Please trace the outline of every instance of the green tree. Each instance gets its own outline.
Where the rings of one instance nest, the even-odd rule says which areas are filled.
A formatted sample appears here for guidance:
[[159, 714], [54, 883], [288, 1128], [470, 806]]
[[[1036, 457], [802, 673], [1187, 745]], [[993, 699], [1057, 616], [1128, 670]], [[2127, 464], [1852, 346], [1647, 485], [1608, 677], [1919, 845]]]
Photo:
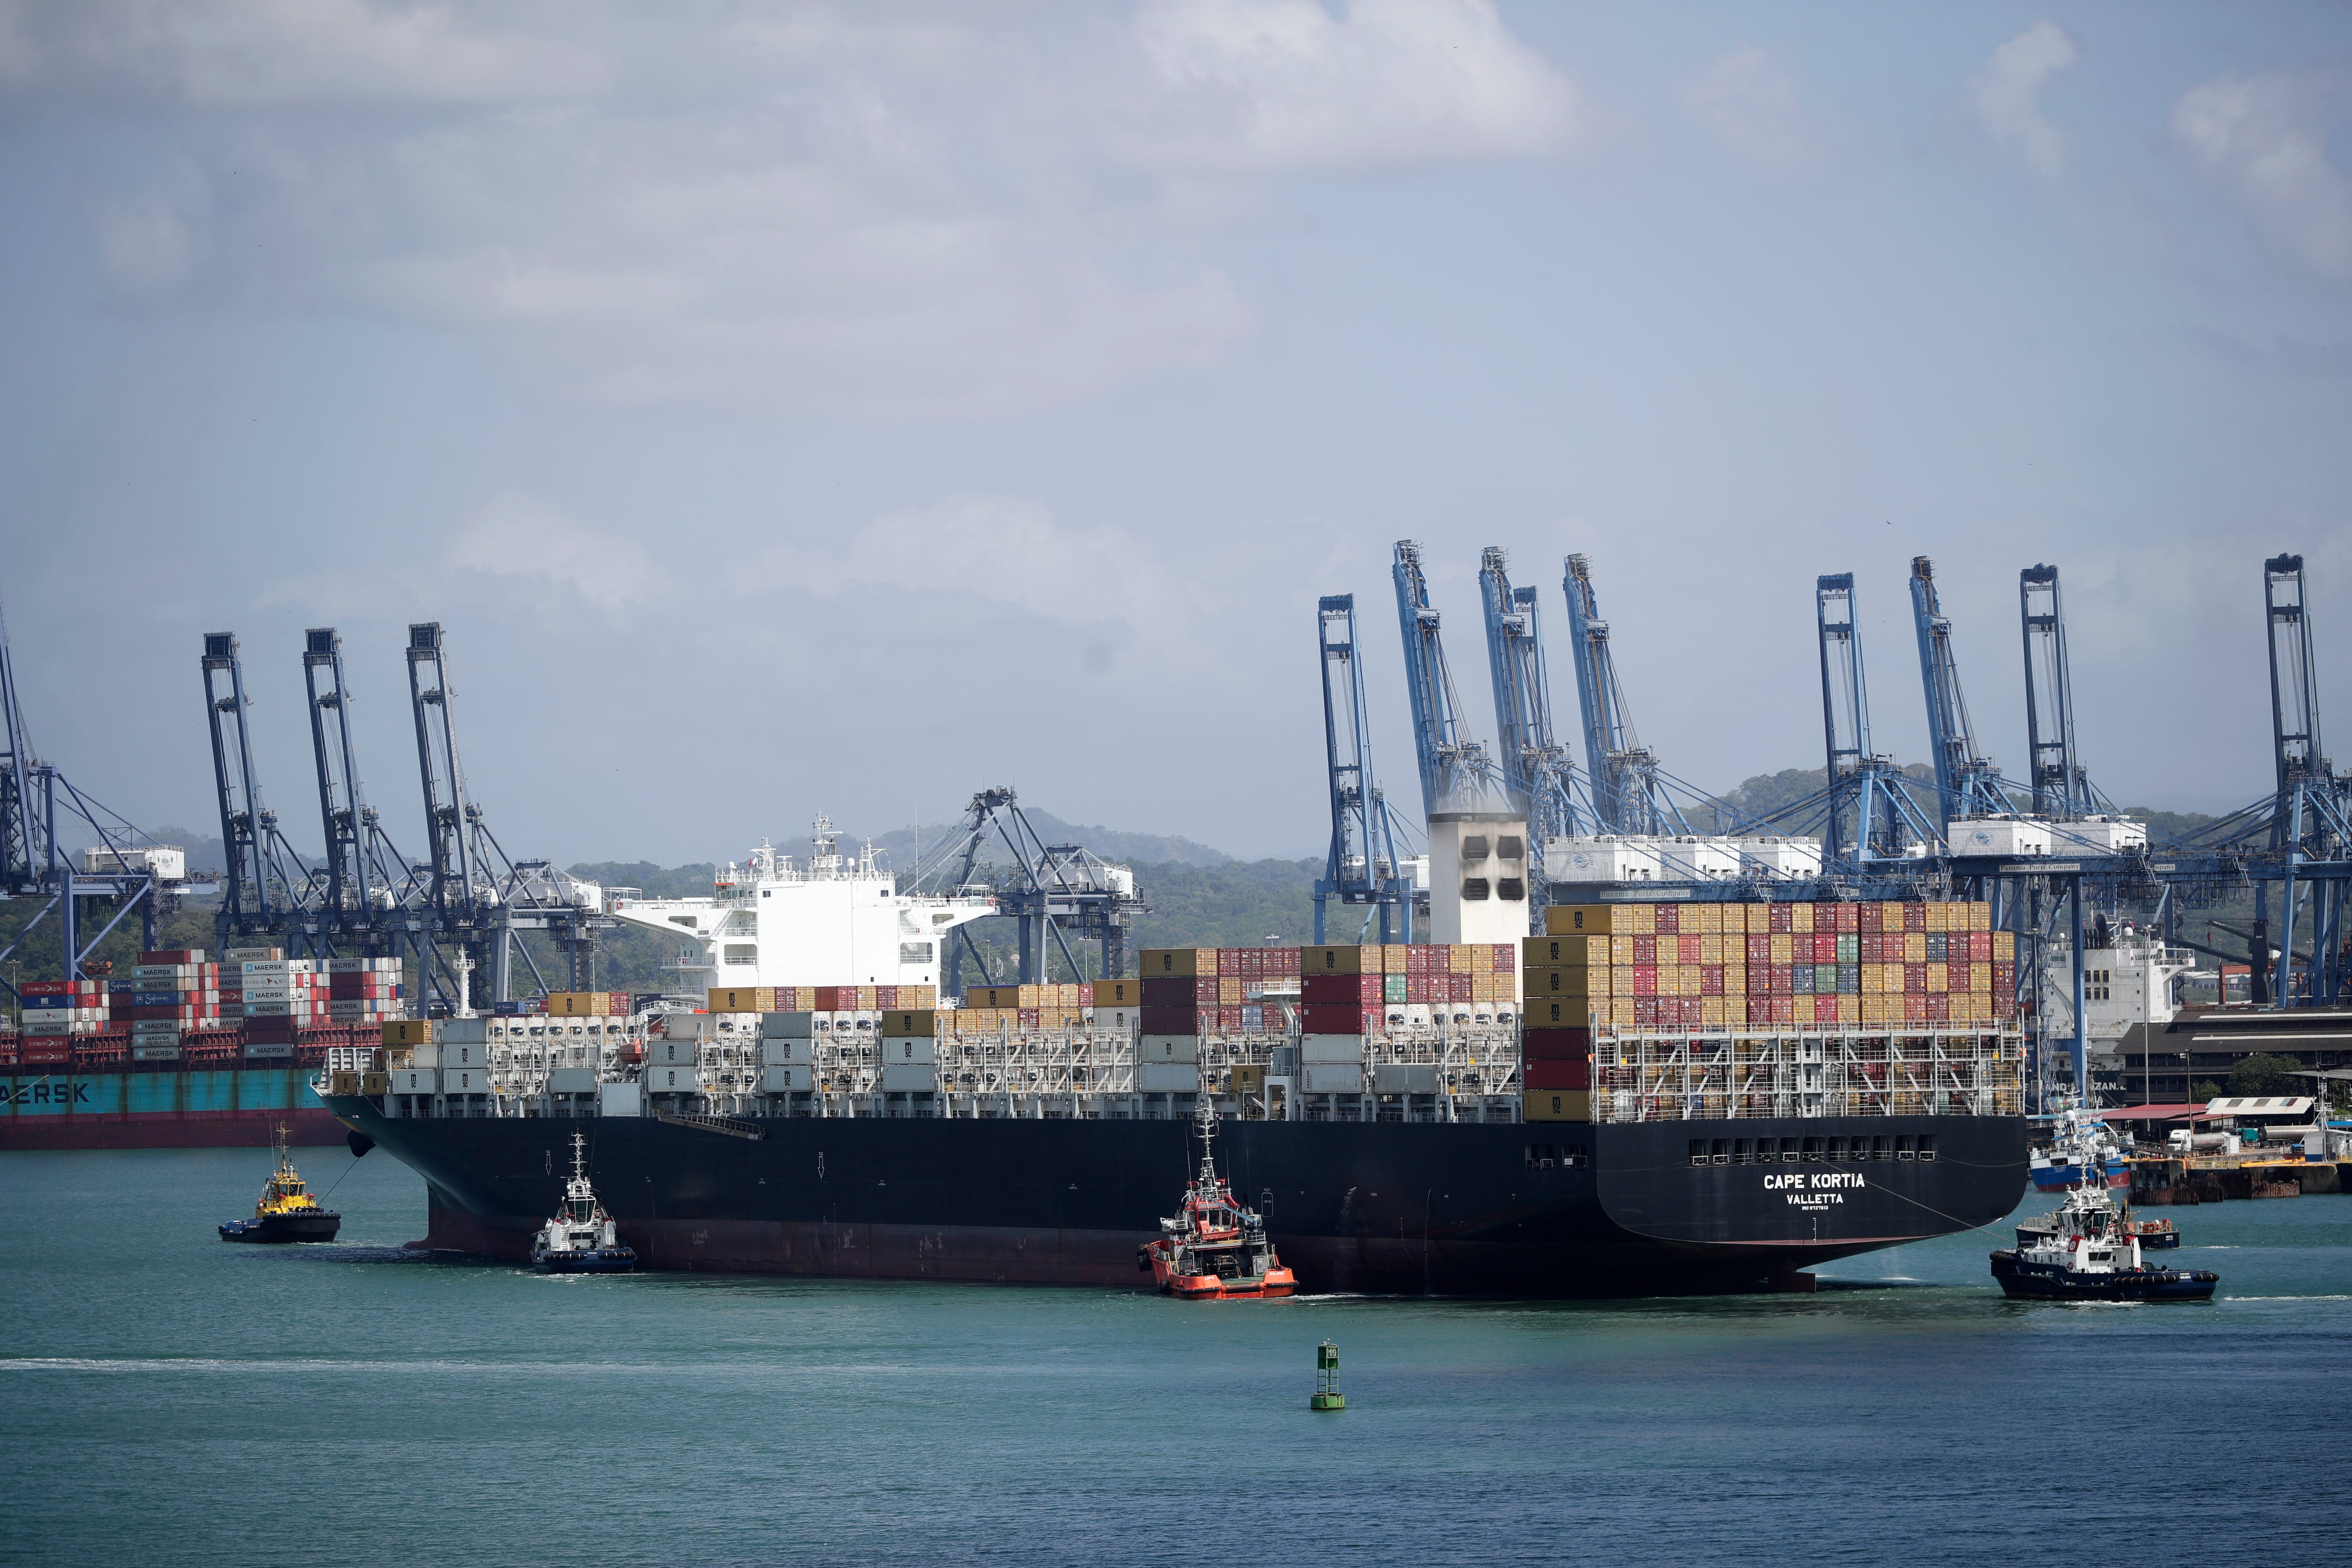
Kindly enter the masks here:
[[2296, 1093], [2303, 1081], [2290, 1075], [2301, 1071], [2302, 1064], [2295, 1058], [2269, 1054], [2255, 1054], [2242, 1058], [2233, 1066], [2229, 1075], [2227, 1093], [2233, 1097], [2261, 1097], [2285, 1096]]

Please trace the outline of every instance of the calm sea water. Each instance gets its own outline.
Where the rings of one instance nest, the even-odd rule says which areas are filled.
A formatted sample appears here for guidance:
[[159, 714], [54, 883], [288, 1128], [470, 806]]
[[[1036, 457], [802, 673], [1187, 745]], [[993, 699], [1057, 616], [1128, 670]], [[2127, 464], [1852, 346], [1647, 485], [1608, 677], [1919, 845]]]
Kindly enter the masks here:
[[[2181, 1209], [2182, 1262], [2221, 1271], [2223, 1299], [2201, 1308], [2007, 1305], [1986, 1277], [1987, 1233], [1849, 1260], [1822, 1295], [1587, 1305], [1327, 1299], [1204, 1305], [1083, 1290], [666, 1277], [551, 1280], [508, 1267], [430, 1261], [397, 1250], [422, 1229], [422, 1184], [389, 1157], [315, 1149], [299, 1163], [347, 1217], [339, 1245], [295, 1249], [223, 1246], [212, 1226], [247, 1212], [268, 1165], [258, 1151], [0, 1154], [0, 1468], [12, 1503], [0, 1521], [0, 1562], [365, 1564], [1266, 1561], [1439, 1563], [1510, 1561], [1972, 1563], [2352, 1562], [2344, 1499], [2352, 1341], [2352, 1196]], [[1339, 1342], [1348, 1411], [1309, 1413], [1314, 1345]]]

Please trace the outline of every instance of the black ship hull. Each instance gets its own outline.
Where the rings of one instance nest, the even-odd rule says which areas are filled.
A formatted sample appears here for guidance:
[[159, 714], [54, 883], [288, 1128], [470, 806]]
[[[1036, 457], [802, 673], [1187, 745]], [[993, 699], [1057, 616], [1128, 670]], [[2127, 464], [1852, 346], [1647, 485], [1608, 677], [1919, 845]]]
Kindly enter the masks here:
[[340, 1214], [328, 1212], [292, 1215], [270, 1215], [249, 1221], [228, 1221], [218, 1227], [221, 1239], [233, 1242], [268, 1244], [321, 1243], [334, 1240], [340, 1230]]
[[[2029, 1179], [2022, 1119], [1948, 1117], [1590, 1125], [1221, 1122], [1218, 1159], [1237, 1194], [1258, 1207], [1300, 1291], [1584, 1297], [1804, 1288], [1811, 1265], [1993, 1223], [2013, 1211]], [[334, 1113], [425, 1177], [431, 1210], [424, 1246], [521, 1260], [562, 1194], [571, 1131], [587, 1131], [594, 1186], [644, 1268], [803, 1275], [1137, 1288], [1136, 1252], [1190, 1176], [1198, 1153], [1189, 1123], [1175, 1121], [777, 1119], [732, 1123], [745, 1136], [649, 1119], [385, 1118], [365, 1099], [331, 1099]], [[1936, 1160], [1693, 1164], [1692, 1141], [1843, 1133], [1932, 1135]]]

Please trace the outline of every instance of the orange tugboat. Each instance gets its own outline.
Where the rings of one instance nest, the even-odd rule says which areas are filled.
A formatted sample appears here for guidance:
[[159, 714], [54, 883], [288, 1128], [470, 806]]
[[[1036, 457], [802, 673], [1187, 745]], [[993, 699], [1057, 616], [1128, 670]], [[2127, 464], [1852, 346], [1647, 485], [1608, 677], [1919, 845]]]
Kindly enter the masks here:
[[1178, 1215], [1161, 1220], [1162, 1237], [1139, 1249], [1139, 1267], [1153, 1272], [1160, 1293], [1192, 1299], [1291, 1296], [1297, 1285], [1293, 1274], [1281, 1264], [1267, 1236], [1262, 1217], [1238, 1201], [1215, 1171], [1211, 1145], [1216, 1125], [1213, 1103], [1203, 1095], [1196, 1121], [1204, 1149], [1200, 1173], [1185, 1193]]

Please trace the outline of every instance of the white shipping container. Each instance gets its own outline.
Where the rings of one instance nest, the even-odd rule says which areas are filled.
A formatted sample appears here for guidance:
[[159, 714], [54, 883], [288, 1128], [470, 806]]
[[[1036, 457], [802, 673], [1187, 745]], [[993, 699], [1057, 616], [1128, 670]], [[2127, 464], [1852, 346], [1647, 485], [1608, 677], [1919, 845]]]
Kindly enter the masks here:
[[883, 1091], [887, 1093], [931, 1092], [937, 1089], [936, 1068], [929, 1065], [884, 1065], [881, 1075]]
[[1199, 1037], [1189, 1035], [1148, 1035], [1141, 1037], [1138, 1049], [1138, 1062], [1164, 1065], [1173, 1063], [1198, 1064]]
[[362, 958], [336, 958], [326, 961], [325, 969], [329, 974], [353, 974], [372, 973], [375, 961]]
[[598, 1091], [598, 1069], [583, 1067], [554, 1068], [547, 1074], [546, 1090], [551, 1095], [592, 1095]]
[[934, 1039], [930, 1037], [884, 1037], [879, 1041], [882, 1061], [886, 1066], [914, 1064], [930, 1065], [935, 1062]]
[[795, 1066], [807, 1067], [813, 1063], [814, 1043], [804, 1037], [765, 1037], [761, 1044], [761, 1060], [762, 1065], [772, 1067]]
[[2120, 817], [2093, 817], [2077, 822], [2051, 824], [2053, 853], [2063, 855], [2094, 853], [2111, 854], [2147, 847], [2147, 833], [2146, 824]]
[[1126, 1005], [1097, 1005], [1093, 1010], [1091, 1027], [1095, 1033], [1132, 1035], [1140, 1026], [1140, 1007]]
[[790, 1038], [806, 1040], [812, 1037], [814, 1033], [813, 1022], [814, 1016], [811, 1011], [794, 1011], [772, 1012], [761, 1016], [761, 1035], [769, 1039]]
[[1948, 841], [1951, 853], [1958, 856], [2048, 856], [2052, 850], [2051, 826], [2041, 820], [2007, 816], [1955, 819], [1949, 826]]
[[655, 1067], [692, 1068], [698, 1044], [697, 1040], [670, 1037], [649, 1040], [646, 1046], [648, 1068]]
[[634, 1083], [605, 1083], [599, 1091], [599, 1113], [607, 1116], [638, 1116], [643, 1114], [641, 1086]]
[[1302, 1063], [1360, 1064], [1363, 1059], [1365, 1037], [1360, 1035], [1306, 1034], [1299, 1037]]
[[415, 1066], [410, 1068], [392, 1069], [389, 1075], [392, 1093], [404, 1095], [432, 1095], [438, 1092], [438, 1074], [431, 1066]]
[[1137, 1093], [1198, 1093], [1200, 1089], [1200, 1073], [1196, 1063], [1143, 1062], [1137, 1067]]
[[436, 1040], [442, 1043], [465, 1043], [482, 1044], [488, 1040], [489, 1020], [480, 1016], [467, 1018], [450, 1018], [435, 1021], [433, 1031]]
[[72, 1009], [40, 1009], [25, 1011], [21, 1016], [20, 1030], [26, 1036], [53, 1036], [69, 1034], [75, 1022]]
[[165, 1061], [181, 1059], [182, 1052], [177, 1037], [167, 1039], [150, 1037], [134, 1040], [131, 1048], [131, 1059], [141, 1061]]
[[658, 1094], [699, 1093], [699, 1088], [693, 1068], [689, 1065], [682, 1067], [648, 1067], [644, 1073], [643, 1085], [647, 1092]]
[[814, 1068], [803, 1061], [793, 1064], [772, 1063], [763, 1066], [761, 1072], [761, 1091], [772, 1094], [812, 1092], [814, 1086]]
[[445, 1095], [479, 1094], [488, 1092], [488, 1074], [482, 1068], [444, 1068], [441, 1072], [441, 1092]]
[[1433, 1094], [1439, 1091], [1438, 1068], [1433, 1064], [1379, 1064], [1373, 1069], [1373, 1092], [1381, 1094]]
[[1363, 1091], [1362, 1070], [1360, 1064], [1306, 1064], [1302, 1069], [1301, 1092], [1309, 1094], [1360, 1093]]
[[1556, 837], [1546, 840], [1544, 851], [1546, 873], [1553, 882], [1604, 882], [1611, 883], [1656, 881], [1661, 874], [1660, 857], [1654, 839], [1602, 835], [1599, 837]]

